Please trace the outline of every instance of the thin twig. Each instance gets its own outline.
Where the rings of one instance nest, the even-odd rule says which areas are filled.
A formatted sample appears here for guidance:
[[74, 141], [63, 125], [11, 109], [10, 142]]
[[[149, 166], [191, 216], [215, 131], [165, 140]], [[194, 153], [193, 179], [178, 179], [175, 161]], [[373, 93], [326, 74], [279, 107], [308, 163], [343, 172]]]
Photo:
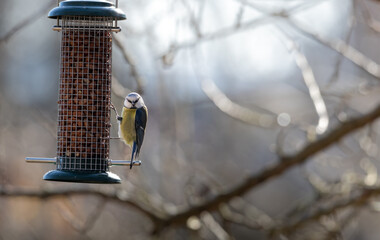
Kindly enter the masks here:
[[199, 24], [198, 20], [195, 15], [191, 9], [187, 0], [182, 0], [182, 5], [185, 7], [189, 14], [190, 20], [190, 22], [191, 26], [196, 34], [197, 38], [201, 38], [202, 36], [201, 30], [200, 27], [200, 22]]
[[257, 112], [250, 109], [242, 106], [230, 100], [218, 87], [210, 78], [201, 78], [201, 88], [210, 100], [224, 113], [233, 118], [248, 124], [267, 128], [271, 128], [275, 125], [276, 121], [274, 116], [267, 114]]
[[305, 55], [301, 51], [297, 44], [285, 31], [280, 28], [276, 28], [282, 33], [282, 35], [286, 37], [286, 42], [285, 44], [289, 51], [294, 53], [294, 58], [297, 65], [301, 71], [306, 87], [308, 88], [309, 94], [319, 118], [317, 126], [315, 127], [315, 131], [317, 134], [321, 134], [325, 133], [328, 127], [329, 123], [329, 118], [325, 102], [321, 94], [320, 89], [316, 80], [312, 69]]
[[81, 229], [80, 228], [80, 233], [84, 235], [89, 231], [92, 229], [96, 222], [99, 218], [105, 207], [107, 202], [107, 199], [105, 198], [101, 198], [103, 199], [100, 199], [94, 210], [90, 213], [83, 225]]
[[380, 188], [370, 188], [362, 190], [359, 194], [353, 195], [346, 199], [344, 199], [336, 203], [329, 207], [321, 209], [318, 209], [312, 213], [298, 220], [294, 223], [285, 226], [274, 230], [273, 231], [274, 234], [285, 233], [289, 233], [296, 229], [301, 227], [308, 223], [319, 219], [323, 216], [329, 215], [338, 211], [345, 208], [355, 206], [361, 206], [367, 203], [370, 198], [376, 195], [380, 195]]
[[280, 17], [287, 20], [290, 25], [305, 35], [310, 37], [318, 41], [324, 45], [334, 50], [342, 55], [362, 69], [378, 79], [380, 79], [380, 65], [366, 56], [361, 52], [350, 45], [346, 43], [340, 39], [329, 39], [314, 32], [310, 28], [305, 26], [298, 21], [290, 18], [291, 14], [291, 11], [285, 12], [275, 13], [271, 13], [263, 9], [258, 6], [251, 3], [245, 3], [249, 6], [261, 12], [267, 16], [272, 17]]
[[95, 190], [87, 188], [67, 189], [51, 189], [47, 190], [33, 189], [27, 189], [5, 188], [0, 185], [0, 197], [28, 197], [46, 199], [59, 197], [66, 196], [91, 195], [100, 197], [120, 203], [128, 206], [140, 212], [155, 222], [164, 217], [157, 215], [150, 210], [143, 207], [134, 201], [128, 198], [123, 192], [115, 191], [111, 192], [105, 191]]
[[275, 225], [275, 221], [267, 214], [263, 211], [259, 209], [252, 204], [245, 200], [244, 198], [240, 197], [236, 197], [231, 201], [230, 205], [235, 209], [240, 211], [247, 219], [251, 219], [251, 221], [255, 221], [259, 227], [260, 226], [263, 229], [268, 229]]
[[305, 35], [308, 36], [317, 41], [341, 54], [356, 65], [376, 78], [380, 80], [380, 65], [366, 56], [361, 52], [350, 45], [349, 45], [340, 39], [329, 39], [314, 32], [305, 26], [304, 26], [299, 22], [295, 20], [289, 20], [290, 25]]
[[164, 53], [160, 54], [160, 59], [162, 59], [164, 63], [171, 62], [166, 59], [173, 59], [175, 55], [178, 51], [183, 49], [195, 47], [201, 43], [229, 36], [245, 30], [254, 28], [255, 27], [261, 26], [268, 23], [272, 21], [271, 16], [266, 16], [264, 17], [248, 21], [242, 23], [238, 26], [234, 25], [229, 27], [223, 28], [210, 33], [203, 33], [201, 37], [191, 40], [185, 42], [172, 44], [169, 50]]
[[373, 17], [371, 12], [366, 1], [364, 0], [359, 1], [361, 2], [363, 6], [363, 10], [362, 10], [364, 18], [367, 24], [371, 29], [377, 33], [380, 33], [380, 21], [377, 20]]
[[[337, 81], [339, 77], [340, 73], [340, 68], [344, 58], [343, 55], [339, 54], [336, 62], [334, 66], [334, 71], [330, 79], [327, 84], [326, 88], [327, 88]], [[356, 21], [355, 11], [354, 6], [352, 10], [351, 9], [351, 14], [348, 21], [349, 27], [348, 31], [345, 38], [345, 41], [349, 46], [352, 35]], [[354, 5], [355, 7], [356, 0], [352, 0], [353, 7]]]
[[[236, 22], [232, 25], [212, 32], [199, 34], [200, 33], [197, 29], [195, 33], [197, 35], [196, 39], [180, 43], [173, 43], [170, 48], [164, 53], [160, 54], [160, 58], [164, 64], [168, 65], [172, 64], [174, 56], [179, 50], [189, 48], [195, 47], [201, 43], [230, 36], [231, 35], [236, 34], [242, 31], [249, 30], [256, 27], [261, 26], [264, 24], [272, 23], [274, 19], [273, 17], [279, 17], [277, 16], [287, 17], [297, 12], [314, 6], [326, 0], [316, 1], [311, 4], [306, 4], [295, 7], [286, 11], [282, 11], [271, 13], [269, 13], [259, 6], [247, 1], [243, 0], [236, 0], [241, 3], [242, 7], [246, 5], [251, 7], [265, 14], [265, 15], [255, 19], [243, 22]], [[240, 17], [238, 15], [237, 19], [238, 21]]]
[[219, 212], [223, 218], [225, 220], [232, 223], [243, 226], [249, 229], [257, 230], [264, 229], [256, 222], [258, 221], [253, 221], [250, 219], [246, 219], [248, 218], [244, 215], [231, 210], [231, 208], [227, 205], [229, 204], [221, 204], [221, 205], [219, 208]]
[[57, 1], [50, 1], [43, 7], [38, 9], [38, 11], [34, 13], [16, 25], [3, 36], [0, 39], [0, 43], [6, 42], [15, 34], [24, 28], [33, 23], [41, 17], [42, 15], [47, 13], [51, 8], [55, 6], [56, 2]]
[[237, 28], [239, 28], [241, 24], [244, 14], [245, 10], [245, 4], [241, 4], [241, 7], [240, 5], [239, 10], [237, 14], [236, 15], [235, 21], [234, 22], [235, 24], [233, 25]]
[[125, 60], [130, 67], [131, 74], [132, 76], [135, 80], [136, 81], [137, 87], [136, 91], [142, 94], [144, 90], [143, 84], [144, 82], [143, 78], [142, 78], [137, 69], [136, 64], [130, 53], [129, 53], [124, 45], [116, 34], [113, 37], [113, 41], [119, 49], [120, 49]]
[[[350, 224], [360, 212], [358, 208], [354, 208], [356, 209], [350, 210], [352, 211], [339, 222], [338, 223], [338, 219], [336, 219], [334, 224], [335, 228], [331, 229], [331, 227], [324, 225], [325, 228], [328, 232], [327, 236], [322, 240], [340, 239], [344, 239], [342, 236], [342, 232], [346, 226]], [[338, 214], [333, 214], [336, 215]]]
[[132, 92], [131, 90], [123, 86], [117, 78], [113, 75], [112, 76], [112, 84], [111, 89], [112, 87], [112, 92], [119, 97], [123, 99], [131, 92]]
[[61, 216], [63, 220], [67, 222], [75, 231], [79, 232], [83, 224], [83, 222], [80, 215], [82, 212], [74, 208], [72, 201], [69, 201], [69, 197], [63, 197], [61, 201], [57, 202], [56, 204], [58, 208], [58, 212]]
[[201, 214], [201, 219], [205, 226], [220, 240], [225, 240], [232, 239], [232, 238], [221, 226], [214, 218], [209, 212], [206, 211]]
[[93, 227], [96, 222], [99, 218], [104, 209], [105, 206], [107, 202], [107, 199], [103, 198], [101, 198], [98, 203], [94, 208], [92, 212], [88, 215], [84, 221], [79, 220], [77, 216], [75, 216], [75, 213], [79, 211], [76, 210], [71, 208], [71, 204], [67, 202], [66, 206], [60, 205], [59, 205], [61, 209], [59, 212], [62, 216], [65, 221], [72, 226], [74, 230], [81, 234], [83, 238], [90, 239], [90, 238], [87, 234]]

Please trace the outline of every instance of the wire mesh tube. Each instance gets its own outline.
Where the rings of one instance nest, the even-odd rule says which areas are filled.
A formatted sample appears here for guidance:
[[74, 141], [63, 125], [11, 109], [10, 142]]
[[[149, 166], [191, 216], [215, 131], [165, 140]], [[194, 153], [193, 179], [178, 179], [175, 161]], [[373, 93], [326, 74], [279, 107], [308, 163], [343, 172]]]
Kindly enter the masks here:
[[95, 172], [103, 172], [108, 171], [110, 125], [110, 112], [112, 53], [112, 37], [111, 33], [113, 18], [107, 17], [63, 16], [62, 21], [60, 79], [59, 87], [58, 114], [57, 170], [67, 170]]

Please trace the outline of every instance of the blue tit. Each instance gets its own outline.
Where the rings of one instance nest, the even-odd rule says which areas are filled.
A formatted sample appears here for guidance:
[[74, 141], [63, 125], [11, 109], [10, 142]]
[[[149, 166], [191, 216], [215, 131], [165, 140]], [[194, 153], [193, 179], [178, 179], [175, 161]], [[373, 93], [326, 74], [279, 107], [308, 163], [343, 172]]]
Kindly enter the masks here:
[[133, 165], [133, 160], [138, 157], [141, 149], [144, 138], [146, 125], [148, 116], [148, 112], [147, 108], [144, 103], [143, 99], [138, 93], [132, 92], [126, 96], [122, 112], [121, 117], [118, 117], [119, 123], [119, 136], [132, 150], [131, 156], [131, 160], [130, 169]]

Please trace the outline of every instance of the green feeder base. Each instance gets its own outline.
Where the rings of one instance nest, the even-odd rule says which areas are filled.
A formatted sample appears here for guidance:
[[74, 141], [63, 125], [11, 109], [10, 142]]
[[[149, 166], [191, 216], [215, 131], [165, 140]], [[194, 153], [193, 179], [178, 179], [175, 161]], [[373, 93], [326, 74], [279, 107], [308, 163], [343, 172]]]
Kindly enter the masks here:
[[110, 184], [121, 183], [120, 177], [115, 174], [110, 172], [103, 172], [97, 173], [78, 171], [67, 171], [57, 170], [54, 170], [47, 172], [43, 177], [44, 180], [53, 181], [72, 182], [85, 183]]

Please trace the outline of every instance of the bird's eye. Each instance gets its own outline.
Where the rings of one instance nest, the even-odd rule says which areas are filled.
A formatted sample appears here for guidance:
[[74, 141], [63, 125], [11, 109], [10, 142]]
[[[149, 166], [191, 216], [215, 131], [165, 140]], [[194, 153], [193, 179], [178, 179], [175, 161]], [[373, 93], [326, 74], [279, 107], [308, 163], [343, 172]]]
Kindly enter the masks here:
[[128, 102], [132, 104], [132, 101], [128, 99], [127, 100]]

